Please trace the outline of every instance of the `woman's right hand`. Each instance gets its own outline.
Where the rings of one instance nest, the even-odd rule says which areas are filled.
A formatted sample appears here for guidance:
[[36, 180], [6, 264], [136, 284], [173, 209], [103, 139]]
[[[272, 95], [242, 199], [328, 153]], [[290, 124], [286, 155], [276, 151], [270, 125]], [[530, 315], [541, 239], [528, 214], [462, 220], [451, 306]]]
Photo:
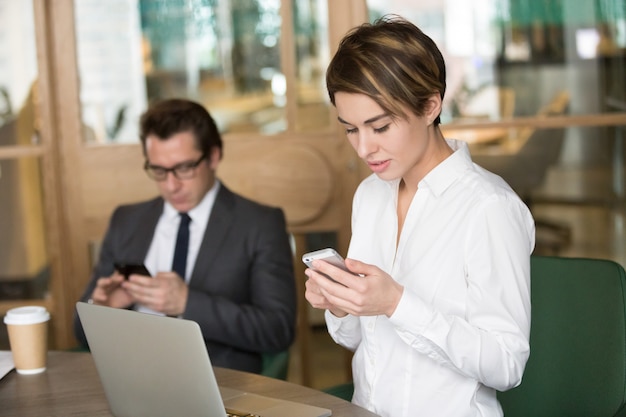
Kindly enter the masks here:
[[[309, 268], [304, 272], [308, 277], [305, 283], [305, 297], [310, 304], [315, 308], [328, 310], [337, 317], [343, 317], [348, 314], [344, 311], [331, 304], [323, 294], [321, 287], [318, 282], [320, 280], [324, 280], [332, 282], [328, 278], [313, 269]], [[325, 284], [327, 282], [321, 281]]]

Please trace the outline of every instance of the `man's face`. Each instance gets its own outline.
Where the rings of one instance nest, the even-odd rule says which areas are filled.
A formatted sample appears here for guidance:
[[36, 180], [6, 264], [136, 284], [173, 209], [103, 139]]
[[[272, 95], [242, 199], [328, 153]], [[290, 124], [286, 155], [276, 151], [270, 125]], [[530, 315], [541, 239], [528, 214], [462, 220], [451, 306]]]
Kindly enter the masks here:
[[[194, 168], [190, 178], [182, 179], [176, 177], [173, 172], [168, 172], [164, 180], [160, 181], [155, 181], [161, 196], [180, 212], [187, 212], [197, 206], [204, 197], [206, 193], [213, 185], [215, 181], [215, 171], [219, 162], [219, 152], [218, 148], [213, 148], [210, 153]], [[202, 153], [195, 145], [193, 132], [179, 132], [164, 140], [160, 140], [155, 134], [148, 135], [146, 139], [146, 154], [149, 165], [164, 168], [172, 168], [197, 161], [202, 157]]]

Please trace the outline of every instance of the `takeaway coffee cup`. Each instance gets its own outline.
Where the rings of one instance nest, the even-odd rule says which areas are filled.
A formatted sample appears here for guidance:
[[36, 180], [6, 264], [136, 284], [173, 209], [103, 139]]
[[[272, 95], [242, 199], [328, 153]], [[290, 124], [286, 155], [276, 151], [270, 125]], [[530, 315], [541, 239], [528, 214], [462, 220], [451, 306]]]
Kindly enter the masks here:
[[37, 306], [26, 306], [9, 310], [4, 318], [4, 322], [7, 326], [10, 346], [15, 367], [18, 373], [23, 374], [36, 374], [45, 371], [47, 360], [47, 343], [48, 323], [50, 316], [45, 307]]

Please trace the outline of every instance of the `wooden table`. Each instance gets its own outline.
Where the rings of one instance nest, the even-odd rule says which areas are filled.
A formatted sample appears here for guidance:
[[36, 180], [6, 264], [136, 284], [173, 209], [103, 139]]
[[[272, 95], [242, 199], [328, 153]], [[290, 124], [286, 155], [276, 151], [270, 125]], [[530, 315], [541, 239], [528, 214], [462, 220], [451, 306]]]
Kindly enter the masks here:
[[[22, 417], [67, 416], [112, 416], [109, 409], [91, 354], [74, 352], [50, 352], [48, 358], [48, 368], [46, 372], [36, 375], [21, 375], [12, 371], [0, 380], [0, 416]], [[316, 390], [291, 383], [254, 374], [220, 368], [215, 368], [216, 377], [220, 386], [228, 387], [331, 409], [333, 417], [375, 417], [375, 414], [344, 400]]]

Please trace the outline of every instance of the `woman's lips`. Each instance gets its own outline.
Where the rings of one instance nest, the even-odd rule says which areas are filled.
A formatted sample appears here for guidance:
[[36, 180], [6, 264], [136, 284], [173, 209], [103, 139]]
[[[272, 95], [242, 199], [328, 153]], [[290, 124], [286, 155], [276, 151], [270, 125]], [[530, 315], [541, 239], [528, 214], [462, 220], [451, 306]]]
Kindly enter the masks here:
[[368, 162], [368, 165], [373, 172], [376, 173], [380, 173], [387, 169], [387, 168], [390, 164], [390, 160], [386, 160], [384, 161], [380, 161]]

